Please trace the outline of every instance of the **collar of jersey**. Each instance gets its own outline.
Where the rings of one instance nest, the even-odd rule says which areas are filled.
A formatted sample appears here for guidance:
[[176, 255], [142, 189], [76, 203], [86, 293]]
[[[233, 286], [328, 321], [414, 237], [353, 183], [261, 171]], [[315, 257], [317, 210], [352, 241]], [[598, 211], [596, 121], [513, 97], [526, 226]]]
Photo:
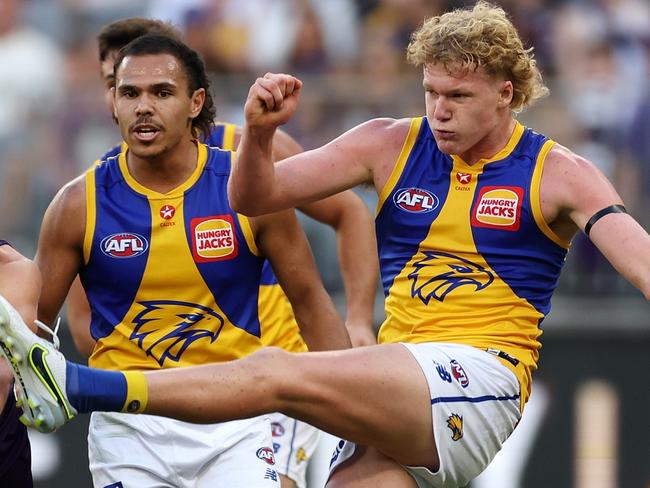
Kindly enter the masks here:
[[137, 182], [133, 176], [129, 173], [126, 156], [128, 149], [127, 143], [123, 143], [121, 152], [119, 156], [119, 164], [120, 170], [125, 180], [130, 187], [137, 192], [147, 196], [149, 198], [160, 199], [174, 197], [181, 195], [197, 181], [201, 174], [205, 166], [207, 159], [207, 150], [205, 145], [195, 141], [198, 151], [196, 167], [188, 179], [175, 188], [165, 193], [161, 193], [146, 187]]
[[490, 158], [481, 159], [472, 165], [468, 165], [463, 159], [456, 155], [452, 155], [455, 166], [464, 168], [473, 172], [481, 172], [484, 166], [487, 164], [504, 159], [511, 154], [519, 142], [524, 132], [524, 126], [516, 120], [515, 122], [515, 126], [508, 142], [500, 151]]

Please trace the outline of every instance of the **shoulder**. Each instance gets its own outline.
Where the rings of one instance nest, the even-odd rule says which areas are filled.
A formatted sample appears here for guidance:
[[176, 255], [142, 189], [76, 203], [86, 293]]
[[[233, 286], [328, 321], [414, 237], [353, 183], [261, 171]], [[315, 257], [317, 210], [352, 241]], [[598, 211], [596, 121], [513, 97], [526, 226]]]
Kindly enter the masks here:
[[50, 205], [48, 212], [55, 212], [67, 216], [78, 214], [85, 215], [86, 197], [85, 173], [67, 183], [57, 192]]
[[610, 205], [622, 203], [621, 199], [611, 183], [598, 167], [594, 163], [559, 144], [555, 144], [548, 154], [544, 166], [540, 188], [542, 209], [548, 221], [552, 221], [556, 218], [562, 216], [573, 221], [580, 229], [589, 217], [599, 210]]
[[347, 132], [354, 132], [355, 135], [367, 137], [374, 141], [381, 140], [384, 144], [394, 142], [402, 144], [408, 133], [413, 119], [409, 118], [396, 119], [390, 118], [375, 118], [361, 124]]

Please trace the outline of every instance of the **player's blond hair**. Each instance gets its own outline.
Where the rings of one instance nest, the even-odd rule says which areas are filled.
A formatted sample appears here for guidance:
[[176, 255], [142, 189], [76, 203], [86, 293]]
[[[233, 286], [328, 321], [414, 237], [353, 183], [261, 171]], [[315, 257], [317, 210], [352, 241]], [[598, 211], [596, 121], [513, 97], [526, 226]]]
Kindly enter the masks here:
[[407, 60], [414, 65], [438, 64], [443, 66], [450, 72], [461, 72], [467, 69], [476, 69], [483, 68], [488, 74], [501, 77], [513, 83], [513, 97], [510, 107], [514, 112], [518, 112], [529, 106], [538, 99], [548, 94], [548, 89], [544, 84], [541, 74], [533, 57], [533, 48], [526, 49], [517, 31], [503, 9], [484, 1], [480, 1], [471, 9], [458, 9], [427, 19], [421, 27], [413, 33], [407, 52]]

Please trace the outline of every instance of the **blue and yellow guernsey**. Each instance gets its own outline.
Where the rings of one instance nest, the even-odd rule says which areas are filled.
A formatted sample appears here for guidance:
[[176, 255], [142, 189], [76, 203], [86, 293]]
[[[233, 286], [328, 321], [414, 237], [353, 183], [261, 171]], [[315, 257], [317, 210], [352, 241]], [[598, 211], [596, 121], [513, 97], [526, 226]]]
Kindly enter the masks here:
[[[262, 329], [262, 341], [264, 345], [279, 347], [292, 352], [302, 352], [307, 351], [307, 347], [302, 338], [289, 301], [286, 295], [279, 284], [268, 261], [264, 261], [262, 277], [260, 282], [259, 299], [259, 317]], [[214, 125], [206, 144], [228, 150], [235, 150], [235, 141], [236, 125], [218, 122]]]
[[537, 367], [541, 322], [550, 310], [550, 299], [559, 277], [569, 244], [563, 241], [551, 230], [542, 217], [539, 192], [545, 158], [554, 143], [517, 123], [507, 146], [490, 160], [481, 160], [470, 166], [457, 156], [449, 156], [439, 151], [425, 117], [412, 119], [410, 130], [395, 167], [380, 195], [377, 209], [376, 229], [383, 286], [386, 298], [386, 319], [379, 332], [380, 343], [405, 342], [417, 343], [431, 341], [469, 344], [478, 348], [499, 350], [519, 360], [517, 366], [503, 359], [503, 363], [515, 372], [521, 384], [523, 405], [529, 394], [532, 371]]
[[232, 360], [249, 354], [262, 346], [260, 324], [257, 309], [259, 284], [264, 260], [259, 255], [248, 219], [234, 212], [229, 206], [226, 191], [232, 153], [198, 144], [198, 159], [195, 171], [182, 185], [164, 195], [143, 187], [129, 173], [124, 150], [86, 172], [87, 213], [84, 253], [85, 266], [80, 274], [92, 311], [91, 334], [98, 341], [88, 362], [91, 366], [107, 369], [145, 370], [177, 367]]

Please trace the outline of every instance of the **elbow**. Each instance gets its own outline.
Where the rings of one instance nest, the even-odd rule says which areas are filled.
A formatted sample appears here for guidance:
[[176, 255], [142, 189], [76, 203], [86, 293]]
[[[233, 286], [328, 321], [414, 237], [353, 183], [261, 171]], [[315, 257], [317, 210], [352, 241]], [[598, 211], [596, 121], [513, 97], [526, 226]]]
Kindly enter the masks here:
[[229, 182], [227, 190], [229, 204], [234, 212], [248, 216], [254, 216], [261, 215], [255, 203], [257, 199], [255, 198], [248, 198], [240, 191], [235, 190]]

